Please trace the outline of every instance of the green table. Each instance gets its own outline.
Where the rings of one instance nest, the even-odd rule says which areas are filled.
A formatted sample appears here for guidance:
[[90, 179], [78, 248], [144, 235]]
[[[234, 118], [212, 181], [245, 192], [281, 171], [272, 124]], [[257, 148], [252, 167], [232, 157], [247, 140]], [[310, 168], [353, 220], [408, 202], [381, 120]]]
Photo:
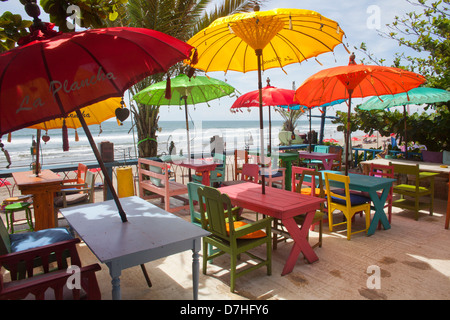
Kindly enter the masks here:
[[[289, 191], [291, 191], [291, 183], [292, 165], [292, 161], [297, 160], [299, 157], [298, 153], [292, 152], [294, 153], [282, 152], [273, 152], [275, 153], [271, 153], [271, 157], [274, 158], [278, 158], [282, 160], [285, 164], [286, 168], [285, 177], [285, 189]], [[255, 150], [250, 150], [249, 153], [251, 155], [255, 155], [259, 156], [259, 152]]]

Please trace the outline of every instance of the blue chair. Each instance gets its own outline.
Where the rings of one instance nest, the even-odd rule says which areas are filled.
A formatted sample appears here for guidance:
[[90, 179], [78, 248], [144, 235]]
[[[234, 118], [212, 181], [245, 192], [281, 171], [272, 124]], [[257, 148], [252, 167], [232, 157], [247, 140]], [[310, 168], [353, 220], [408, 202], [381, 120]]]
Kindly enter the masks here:
[[[74, 239], [74, 238], [66, 228], [53, 228], [30, 232], [13, 234], [9, 234], [4, 224], [2, 219], [0, 219], [0, 255], [4, 255], [41, 247], [63, 241]], [[26, 270], [24, 265], [23, 268], [18, 270], [18, 278], [21, 279], [25, 277]], [[35, 267], [40, 266], [41, 262], [38, 260], [35, 261]]]
[[[225, 181], [226, 159], [226, 155], [217, 153], [213, 155], [214, 162], [215, 162], [219, 164], [216, 168], [215, 170], [210, 172], [210, 186], [214, 186], [216, 183], [220, 185], [221, 183]], [[200, 183], [202, 182], [202, 173], [200, 172], [196, 172], [196, 174], [192, 176], [192, 180], [195, 182]]]

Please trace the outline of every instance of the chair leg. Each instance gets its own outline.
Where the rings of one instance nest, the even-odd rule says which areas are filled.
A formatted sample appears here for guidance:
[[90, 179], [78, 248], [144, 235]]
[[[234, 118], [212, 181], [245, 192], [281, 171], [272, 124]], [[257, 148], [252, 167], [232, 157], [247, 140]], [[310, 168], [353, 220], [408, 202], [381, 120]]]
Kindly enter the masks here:
[[347, 218], [347, 240], [351, 240], [351, 230], [352, 218], [348, 217]]
[[230, 276], [230, 292], [234, 293], [235, 288], [236, 274], [237, 261], [237, 257], [235, 254], [231, 254]]

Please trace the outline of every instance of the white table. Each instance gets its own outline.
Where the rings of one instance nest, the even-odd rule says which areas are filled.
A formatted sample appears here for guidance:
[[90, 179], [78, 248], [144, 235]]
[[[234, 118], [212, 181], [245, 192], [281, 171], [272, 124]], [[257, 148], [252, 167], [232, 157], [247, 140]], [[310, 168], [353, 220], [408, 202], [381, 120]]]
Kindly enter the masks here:
[[198, 299], [199, 260], [198, 253], [201, 247], [201, 238], [210, 233], [138, 197], [133, 196], [119, 199], [127, 216], [128, 222], [122, 223], [116, 205], [113, 200], [68, 208], [64, 208], [60, 210], [70, 225], [79, 235], [100, 261], [108, 266], [112, 280], [112, 299], [121, 299], [120, 284], [120, 276], [123, 269], [143, 264], [147, 262], [191, 249], [193, 253], [192, 271], [193, 275], [193, 298]]

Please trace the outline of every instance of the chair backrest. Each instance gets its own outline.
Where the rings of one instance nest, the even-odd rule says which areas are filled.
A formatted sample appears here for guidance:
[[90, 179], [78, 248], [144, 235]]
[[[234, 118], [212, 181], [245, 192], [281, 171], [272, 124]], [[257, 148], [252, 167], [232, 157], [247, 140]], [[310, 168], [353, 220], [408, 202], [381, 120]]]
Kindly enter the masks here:
[[[329, 209], [333, 198], [336, 198], [345, 201], [348, 211], [351, 207], [350, 192], [349, 185], [350, 181], [350, 177], [345, 175], [329, 173], [330, 172], [325, 172], [325, 181], [327, 193], [327, 200]], [[345, 192], [344, 195], [333, 192], [334, 189], [330, 189], [330, 181], [338, 182], [339, 184], [338, 188], [343, 188]]]
[[242, 172], [242, 176], [241, 180], [247, 181], [251, 181], [257, 183], [258, 183], [259, 171], [259, 167], [257, 164], [253, 164], [245, 163], [243, 165]]
[[201, 213], [197, 211], [196, 212], [196, 208], [195, 204], [199, 202], [198, 189], [204, 186], [205, 185], [198, 183], [194, 182], [190, 182], [188, 183], [187, 183], [189, 202], [190, 211], [191, 223], [201, 226]]
[[[201, 214], [202, 227], [210, 232], [214, 235], [228, 241], [234, 236], [234, 227], [233, 223], [229, 223], [229, 234], [227, 231], [227, 221], [233, 221], [232, 208], [231, 201], [227, 194], [223, 194], [218, 190], [209, 186], [205, 186], [198, 189], [199, 202], [200, 206]], [[208, 215], [206, 218], [206, 211]]]
[[292, 166], [291, 171], [291, 178], [292, 186], [291, 191], [295, 192], [296, 191], [296, 187], [300, 181], [301, 176], [304, 171], [309, 172], [314, 172], [314, 169], [302, 167], [294, 166]]
[[[216, 170], [211, 171], [210, 178], [211, 181], [216, 181], [218, 180], [223, 181], [225, 180], [226, 162], [226, 155], [222, 153], [215, 153], [213, 157], [214, 161], [214, 162], [220, 164], [214, 169]], [[218, 175], [220, 174], [221, 176]]]
[[86, 175], [86, 181], [87, 189], [89, 189], [88, 194], [89, 195], [88, 198], [90, 203], [94, 203], [95, 187], [95, 175], [93, 172], [89, 171], [88, 171]]
[[337, 159], [334, 161], [331, 169], [340, 171], [342, 168], [342, 158], [343, 148], [340, 146], [329, 146], [329, 153], [334, 153], [339, 155]]
[[85, 165], [81, 163], [78, 164], [77, 175], [77, 184], [81, 184], [85, 183], [86, 179], [86, 176], [88, 171], [88, 167]]
[[369, 175], [372, 176], [378, 176], [390, 178], [394, 178], [394, 166], [392, 165], [384, 165], [371, 163], [370, 168]]
[[415, 181], [416, 189], [420, 188], [419, 187], [420, 181], [418, 177], [420, 172], [419, 169], [419, 164], [413, 165], [393, 164], [389, 161], [389, 166], [393, 166], [395, 174], [415, 175], [416, 177]]
[[235, 150], [234, 152], [234, 156], [235, 170], [236, 170], [242, 167], [242, 164], [248, 163], [249, 159], [248, 156], [248, 152], [245, 150]]
[[[311, 196], [316, 196], [321, 198], [325, 198], [324, 185], [322, 175], [322, 173], [318, 171], [312, 170], [313, 171], [304, 170], [301, 175], [298, 183], [296, 188], [296, 192], [300, 193], [301, 191], [302, 186], [304, 185], [308, 186], [311, 190]], [[317, 194], [315, 189], [319, 189], [319, 194]]]
[[329, 146], [321, 145], [315, 145], [314, 150], [314, 152], [324, 153], [328, 153], [329, 149]]

